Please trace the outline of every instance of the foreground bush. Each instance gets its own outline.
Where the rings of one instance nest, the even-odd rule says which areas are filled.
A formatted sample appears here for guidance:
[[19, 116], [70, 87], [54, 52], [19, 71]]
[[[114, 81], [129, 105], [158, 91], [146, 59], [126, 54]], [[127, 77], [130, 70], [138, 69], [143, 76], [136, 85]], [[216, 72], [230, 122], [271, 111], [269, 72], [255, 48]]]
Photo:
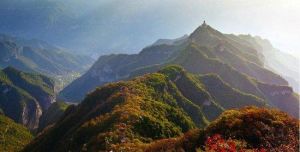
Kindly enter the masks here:
[[252, 148], [263, 148], [276, 151], [281, 149], [292, 150], [298, 151], [299, 147], [299, 121], [291, 117], [287, 114], [274, 109], [270, 110], [263, 108], [247, 107], [240, 110], [229, 110], [223, 113], [217, 120], [213, 122], [207, 127], [206, 131], [208, 135], [219, 134], [223, 136], [226, 139], [232, 138], [233, 139], [242, 140], [247, 143], [247, 147]]
[[246, 151], [255, 152], [265, 152], [269, 151], [280, 152], [299, 152], [299, 120], [295, 119], [284, 113], [277, 110], [253, 107], [248, 107], [238, 110], [237, 109], [225, 111], [218, 119], [214, 121], [204, 130], [197, 129], [190, 131], [181, 137], [156, 141], [148, 145], [146, 151], [150, 152], [159, 151], [187, 151], [191, 152], [198, 151], [221, 152], [236, 152], [234, 151], [242, 152]]

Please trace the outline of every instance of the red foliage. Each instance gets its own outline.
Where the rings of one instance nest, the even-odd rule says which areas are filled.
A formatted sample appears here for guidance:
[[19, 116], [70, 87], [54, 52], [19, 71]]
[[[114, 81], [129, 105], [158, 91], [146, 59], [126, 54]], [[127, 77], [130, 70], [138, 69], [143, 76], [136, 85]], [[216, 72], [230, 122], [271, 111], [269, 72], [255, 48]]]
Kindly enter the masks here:
[[208, 137], [205, 143], [206, 151], [224, 152], [234, 152], [238, 151], [236, 149], [236, 145], [234, 141], [230, 140], [225, 140], [220, 136], [222, 135], [216, 134], [211, 137]]
[[269, 109], [253, 107], [247, 107], [239, 110], [229, 110], [223, 113], [216, 121], [212, 122], [206, 130], [209, 136], [213, 136], [215, 134], [220, 134], [225, 139], [233, 139], [246, 142], [248, 148], [259, 148], [263, 147], [268, 151], [280, 151], [299, 152], [299, 120], [291, 117], [287, 114], [274, 109]]
[[219, 134], [215, 134], [214, 136], [208, 137], [205, 143], [205, 151], [212, 152], [244, 152], [248, 151], [259, 152], [266, 152], [266, 149], [262, 148], [258, 149], [244, 149], [246, 148], [237, 141], [230, 139], [226, 140], [222, 138], [223, 137]]

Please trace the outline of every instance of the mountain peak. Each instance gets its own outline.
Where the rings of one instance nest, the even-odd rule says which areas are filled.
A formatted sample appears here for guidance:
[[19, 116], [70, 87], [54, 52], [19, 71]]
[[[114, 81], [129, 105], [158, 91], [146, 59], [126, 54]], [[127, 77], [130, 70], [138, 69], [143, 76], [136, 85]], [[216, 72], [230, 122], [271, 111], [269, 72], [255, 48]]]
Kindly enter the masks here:
[[202, 25], [201, 25], [193, 32], [192, 33], [189, 38], [194, 42], [201, 46], [213, 46], [218, 43], [220, 42], [220, 40], [224, 39], [224, 35], [220, 32], [216, 30], [207, 24], [206, 21], [203, 21]]
[[198, 33], [198, 34], [201, 33], [203, 34], [203, 32], [208, 33], [216, 33], [214, 32], [218, 30], [216, 30], [209, 25], [208, 25], [206, 21], [204, 20], [203, 22], [191, 35]]

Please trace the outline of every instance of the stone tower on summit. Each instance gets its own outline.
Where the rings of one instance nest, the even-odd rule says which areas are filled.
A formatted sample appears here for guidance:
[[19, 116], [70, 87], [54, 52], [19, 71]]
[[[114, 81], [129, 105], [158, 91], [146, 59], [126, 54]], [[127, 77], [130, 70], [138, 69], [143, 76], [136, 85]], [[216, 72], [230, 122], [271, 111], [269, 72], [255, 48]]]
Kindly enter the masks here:
[[205, 19], [202, 24], [202, 27], [206, 27], [207, 25]]

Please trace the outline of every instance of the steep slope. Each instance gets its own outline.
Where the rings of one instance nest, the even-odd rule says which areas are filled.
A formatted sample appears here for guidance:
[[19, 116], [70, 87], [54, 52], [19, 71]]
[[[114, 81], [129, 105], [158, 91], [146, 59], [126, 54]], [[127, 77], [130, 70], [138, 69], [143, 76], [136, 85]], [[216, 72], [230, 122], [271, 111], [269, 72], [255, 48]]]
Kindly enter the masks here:
[[45, 74], [49, 74], [53, 76], [58, 75], [64, 75], [73, 72], [82, 72], [86, 70], [92, 63], [94, 60], [86, 56], [76, 55], [70, 53], [60, 48], [39, 40], [28, 40], [16, 37], [1, 34], [0, 37], [0, 67], [4, 68], [8, 66], [12, 66], [25, 71], [30, 72], [39, 72]]
[[[146, 143], [152, 140], [177, 136], [195, 127], [203, 127], [207, 126], [209, 122], [223, 112], [224, 109], [249, 105], [266, 106], [263, 100], [251, 95], [243, 94], [231, 89], [218, 77], [214, 75], [197, 76], [188, 73], [178, 66], [169, 66], [156, 73], [148, 74], [129, 81], [124, 81], [108, 84], [103, 87], [97, 89], [86, 97], [83, 102], [76, 107], [72, 106], [67, 109], [63, 117], [52, 127], [39, 136], [29, 145], [23, 151], [76, 151], [85, 150], [89, 151], [110, 150], [118, 147], [125, 143], [132, 144]], [[225, 93], [206, 90], [209, 86], [204, 83], [210, 83], [207, 79], [215, 79], [220, 87], [228, 89]], [[228, 92], [232, 93], [232, 97], [245, 100], [236, 105], [229, 103], [230, 98], [219, 100], [222, 93], [225, 97]]]
[[0, 151], [11, 152], [19, 151], [27, 144], [33, 139], [33, 137], [29, 131], [28, 129], [23, 126], [14, 122], [14, 121], [7, 117], [1, 114], [0, 115], [0, 136], [1, 134], [0, 141]]
[[54, 84], [53, 80], [52, 80], [47, 77], [37, 74], [32, 74], [23, 72], [18, 70], [11, 67], [8, 67], [0, 71], [0, 85], [1, 83], [0, 90], [0, 107], [3, 111], [5, 115], [22, 124], [26, 126], [31, 129], [35, 129], [38, 127], [39, 119], [43, 111], [49, 107], [51, 103], [55, 101], [54, 88]]
[[59, 120], [60, 117], [62, 116], [69, 105], [63, 102], [59, 101], [52, 103], [48, 109], [44, 112], [40, 118], [38, 132], [42, 131], [45, 128], [50, 125], [52, 125]]

